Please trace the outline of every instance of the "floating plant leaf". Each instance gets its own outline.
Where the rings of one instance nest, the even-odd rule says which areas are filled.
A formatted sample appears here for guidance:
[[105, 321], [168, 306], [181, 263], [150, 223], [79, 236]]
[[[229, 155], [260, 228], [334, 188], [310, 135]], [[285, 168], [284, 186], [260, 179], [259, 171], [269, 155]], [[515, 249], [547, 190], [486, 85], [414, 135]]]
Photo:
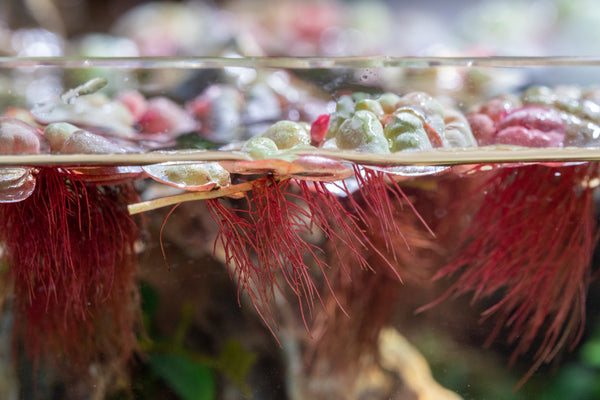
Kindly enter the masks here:
[[565, 145], [584, 147], [598, 146], [600, 139], [600, 107], [598, 103], [598, 93], [596, 88], [583, 91], [579, 87], [565, 85], [553, 88], [542, 86], [533, 86], [522, 93], [520, 100], [525, 108], [533, 106], [551, 108], [557, 112], [565, 126]]
[[292, 162], [293, 165], [301, 168], [303, 172], [295, 172], [290, 174], [293, 178], [302, 180], [327, 181], [335, 181], [345, 179], [353, 175], [353, 171], [337, 161], [325, 157], [315, 156], [302, 156]]
[[116, 184], [135, 179], [144, 173], [143, 169], [141, 167], [133, 166], [98, 167], [93, 167], [78, 167], [69, 170], [73, 173], [77, 175], [83, 180], [87, 182], [93, 182], [97, 184]]
[[255, 160], [259, 160], [271, 158], [276, 158], [278, 150], [277, 144], [270, 138], [261, 136], [257, 136], [250, 139], [243, 144], [241, 151], [248, 153], [251, 158]]
[[410, 112], [405, 111], [396, 113], [389, 118], [384, 128], [384, 132], [385, 136], [389, 142], [391, 152], [401, 151], [409, 149], [412, 150], [418, 150], [431, 149], [432, 145], [429, 139], [422, 119]]
[[299, 174], [303, 172], [303, 167], [296, 165], [289, 161], [276, 158], [272, 159], [268, 159], [249, 161], [244, 160], [226, 161], [221, 161], [220, 163], [225, 169], [231, 173], [248, 175], [261, 174], [266, 174], [270, 173], [277, 176], [284, 176], [298, 173]]
[[0, 154], [36, 154], [40, 152], [40, 144], [39, 133], [37, 129], [25, 122], [16, 118], [3, 116], [4, 117], [0, 117]]
[[326, 137], [327, 132], [329, 128], [330, 118], [330, 114], [323, 114], [316, 118], [314, 122], [311, 125], [310, 133], [311, 135], [311, 143], [314, 145], [320, 145]]
[[157, 181], [176, 187], [190, 191], [205, 191], [210, 190], [216, 187], [221, 187], [229, 185], [229, 173], [220, 164], [215, 162], [201, 163], [167, 163], [155, 164], [142, 167], [144, 171]]
[[57, 151], [63, 154], [106, 154], [125, 153], [127, 149], [102, 136], [78, 128], [70, 124], [64, 123], [58, 124], [52, 124], [48, 125], [44, 132], [44, 136], [49, 140], [53, 151]]
[[305, 145], [309, 145], [311, 141], [310, 128], [307, 124], [291, 121], [283, 120], [277, 122], [269, 127], [261, 136], [273, 140], [278, 149], [282, 150]]
[[146, 103], [145, 110], [141, 116], [135, 121], [143, 133], [154, 135], [157, 134], [175, 134], [193, 131], [197, 128], [197, 124], [193, 117], [186, 112], [185, 110], [172, 100], [165, 97], [160, 96], [149, 99]]
[[161, 353], [150, 354], [150, 365], [153, 371], [159, 376], [184, 400], [211, 400], [216, 398], [216, 391], [214, 378], [211, 369], [205, 365], [197, 362], [191, 358], [183, 354]]
[[559, 147], [563, 145], [565, 138], [565, 126], [561, 119], [560, 114], [555, 110], [542, 107], [532, 106], [528, 106], [511, 111], [498, 125], [496, 134], [494, 138], [494, 143], [505, 144], [519, 145], [531, 147]]
[[73, 98], [68, 105], [59, 99], [53, 102], [49, 102], [41, 104], [32, 108], [31, 112], [37, 121], [46, 124], [57, 122], [69, 122], [77, 125], [90, 126], [104, 129], [117, 136], [126, 137], [132, 137], [135, 133], [133, 129], [134, 120], [132, 115], [125, 105], [117, 101], [112, 101], [102, 94], [96, 93]]
[[352, 176], [353, 172], [341, 163], [330, 158], [318, 156], [298, 156], [294, 155], [290, 160], [276, 158], [262, 159], [250, 161], [243, 160], [227, 161], [221, 161], [221, 165], [231, 173], [249, 175], [269, 173], [281, 177], [287, 176], [298, 179], [304, 180], [327, 181], [333, 181], [345, 179]]
[[387, 141], [384, 135], [383, 127], [376, 115], [369, 111], [363, 110], [359, 110], [351, 117], [345, 120], [340, 126], [337, 134], [335, 138], [337, 147], [341, 149], [352, 150], [375, 153], [390, 153]]
[[36, 180], [33, 174], [36, 170], [32, 168], [18, 168], [0, 168], [0, 203], [9, 203], [22, 201], [30, 196], [35, 189], [36, 184]]
[[47, 125], [43, 133], [49, 144], [52, 152], [58, 152], [64, 154], [96, 154], [123, 153], [127, 151], [138, 151], [137, 147], [133, 146], [127, 146], [127, 148], [103, 136], [84, 130], [77, 126], [66, 122], [58, 122]]
[[[402, 97], [389, 93], [384, 93], [378, 98], [372, 99], [366, 98], [358, 99], [355, 105], [353, 99], [347, 96], [342, 96], [337, 104], [336, 110], [329, 120], [318, 118], [311, 127], [315, 134], [312, 143], [326, 149], [356, 150], [360, 152], [385, 154], [409, 150], [428, 150], [433, 148], [472, 147], [477, 145], [468, 121], [461, 112], [449, 106], [445, 106], [429, 95], [421, 92], [411, 92]], [[325, 126], [327, 127], [326, 141], [322, 143], [318, 141]]]

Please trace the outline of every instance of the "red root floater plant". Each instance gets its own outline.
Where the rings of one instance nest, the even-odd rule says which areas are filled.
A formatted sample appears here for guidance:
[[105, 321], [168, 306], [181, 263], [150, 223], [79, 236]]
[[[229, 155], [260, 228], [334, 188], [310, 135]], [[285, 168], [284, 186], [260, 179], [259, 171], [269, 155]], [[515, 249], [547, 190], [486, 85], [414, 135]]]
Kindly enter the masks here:
[[131, 183], [102, 186], [84, 182], [79, 175], [65, 169], [42, 167], [37, 174], [37, 187], [30, 197], [20, 202], [0, 204], [0, 224], [4, 227], [0, 234], [0, 239], [4, 244], [11, 277], [14, 283], [16, 316], [15, 325], [16, 338], [22, 337], [25, 352], [35, 360], [57, 361], [56, 356], [65, 357], [69, 366], [85, 366], [92, 362], [112, 360], [123, 363], [129, 358], [136, 345], [135, 329], [138, 315], [138, 303], [135, 279], [137, 265], [134, 244], [139, 235], [139, 230], [125, 206], [139, 198]]
[[[444, 295], [432, 304], [421, 308], [426, 309], [449, 297], [473, 293], [473, 302], [494, 299], [499, 293], [503, 297], [482, 313], [482, 319], [494, 317], [495, 326], [487, 342], [488, 346], [505, 328], [508, 332], [508, 342], [515, 345], [510, 364], [534, 347], [535, 362], [519, 383], [520, 387], [542, 364], [550, 362], [566, 345], [575, 346], [582, 335], [585, 312], [585, 302], [590, 280], [590, 263], [598, 235], [593, 194], [600, 176], [598, 163], [592, 162], [565, 165], [555, 164], [503, 165], [491, 170], [476, 192], [460, 200], [477, 199], [479, 205], [472, 217], [470, 225], [462, 236], [455, 259], [436, 274], [435, 279], [453, 276], [454, 280]], [[484, 144], [518, 144], [534, 147], [562, 146], [565, 135], [565, 127], [559, 114], [551, 108], [539, 107], [525, 107], [513, 109], [498, 100], [494, 100], [469, 117], [476, 137]]]
[[233, 211], [226, 208], [216, 199], [208, 200], [209, 212], [220, 228], [218, 242], [222, 243], [228, 263], [233, 264], [235, 277], [240, 290], [248, 293], [255, 307], [267, 325], [275, 320], [268, 305], [276, 291], [284, 293], [278, 282], [279, 275], [298, 299], [298, 303], [303, 315], [305, 308], [310, 312], [313, 298], [318, 297], [317, 289], [311, 277], [307, 257], [320, 268], [324, 267], [317, 254], [320, 249], [306, 241], [300, 236], [310, 233], [310, 223], [306, 211], [298, 204], [294, 203], [286, 193], [290, 180], [276, 181], [274, 177], [270, 176], [253, 182], [251, 194], [247, 196], [248, 209], [244, 211]]
[[487, 341], [490, 345], [505, 325], [509, 329], [509, 343], [517, 343], [511, 358], [512, 363], [531, 348], [537, 338], [542, 337], [535, 354], [536, 361], [521, 383], [525, 381], [541, 364], [551, 361], [566, 344], [574, 346], [582, 335], [585, 311], [585, 301], [590, 279], [590, 261], [598, 237], [593, 197], [594, 181], [600, 178], [596, 162], [558, 167], [535, 165], [500, 168], [480, 188], [485, 194], [482, 205], [473, 217], [473, 222], [465, 233], [456, 259], [437, 273], [435, 279], [453, 275], [458, 276], [441, 299], [473, 292], [473, 302], [492, 297], [500, 291], [504, 294], [502, 299], [483, 313], [482, 318], [495, 318], [495, 328]]
[[[270, 328], [275, 320], [271, 307], [275, 294], [285, 295], [285, 290], [279, 282], [280, 277], [297, 299], [305, 326], [309, 327], [305, 313], [312, 314], [315, 298], [322, 302], [318, 287], [313, 280], [315, 271], [322, 277], [330, 293], [335, 293], [327, 277], [329, 266], [324, 259], [324, 250], [306, 239], [315, 229], [322, 231], [339, 260], [336, 264], [341, 274], [347, 277], [353, 276], [352, 269], [373, 270], [370, 263], [374, 253], [382, 265], [387, 265], [388, 274], [399, 280], [400, 276], [384, 252], [377, 248], [366, 232], [365, 225], [369, 228], [374, 221], [366, 216], [376, 214], [376, 220], [386, 219], [387, 223], [376, 226], [387, 236], [401, 235], [401, 228], [397, 223], [396, 212], [388, 196], [404, 197], [401, 189], [396, 185], [392, 195], [388, 189], [384, 173], [369, 174], [360, 178], [367, 187], [376, 187], [377, 193], [360, 193], [370, 198], [371, 204], [368, 211], [356, 200], [347, 200], [346, 205], [335, 195], [329, 191], [325, 183], [317, 180], [287, 179], [278, 180], [273, 176], [267, 176], [252, 182], [252, 190], [245, 196], [248, 207], [241, 210], [232, 210], [226, 207], [217, 199], [207, 199], [209, 211], [219, 228], [217, 242], [223, 246], [226, 261], [233, 269], [233, 275], [238, 284], [238, 289], [247, 293], [259, 314]], [[338, 184], [339, 188], [346, 191], [348, 199], [354, 195], [342, 184]], [[375, 194], [381, 197], [375, 202], [370, 196]]]
[[[396, 243], [388, 238], [400, 237], [408, 249], [409, 243], [403, 236], [398, 217], [406, 204], [418, 216], [397, 182], [393, 173], [382, 168], [353, 165], [352, 170], [334, 160], [316, 155], [304, 155], [292, 154], [294, 149], [302, 151], [311, 143], [319, 145], [323, 142], [329, 123], [329, 115], [323, 115], [313, 123], [309, 132], [303, 124], [290, 121], [278, 121], [262, 134], [249, 140], [240, 149], [250, 157], [245, 160], [221, 161], [218, 167], [205, 165], [209, 169], [223, 169], [233, 176], [250, 176], [250, 180], [233, 185], [223, 181], [218, 183], [211, 174], [203, 174], [202, 185], [193, 186], [193, 181], [175, 182], [170, 178], [184, 174], [158, 173], [162, 167], [145, 167], [146, 171], [158, 181], [199, 193], [174, 196], [130, 207], [131, 211], [138, 212], [183, 201], [202, 199], [207, 200], [210, 213], [219, 228], [216, 242], [223, 247], [225, 260], [238, 284], [239, 293], [246, 292], [261, 317], [272, 331], [275, 320], [271, 307], [277, 295], [285, 295], [289, 290], [297, 300], [304, 324], [308, 330], [307, 314], [312, 314], [315, 298], [322, 302], [319, 288], [324, 285], [333, 294], [334, 290], [328, 280], [328, 267], [323, 249], [306, 237], [318, 231], [323, 233], [337, 259], [343, 276], [353, 276], [352, 269], [376, 271], [370, 266], [374, 259], [368, 259], [373, 254], [394, 278], [401, 282], [400, 275], [392, 262], [396, 260]], [[223, 196], [244, 197], [248, 206], [240, 210], [229, 210], [217, 199]], [[368, 231], [381, 231], [385, 247], [381, 249], [370, 240]], [[361, 141], [368, 141], [370, 132], [351, 132]], [[381, 134], [377, 143], [387, 146], [387, 142]], [[312, 280], [316, 275], [324, 279], [317, 284]], [[353, 176], [353, 180], [346, 184], [345, 179]], [[423, 219], [419, 217], [420, 223], [427, 227]], [[177, 165], [168, 168], [187, 168]]]
[[[398, 279], [399, 274], [405, 279], [420, 281], [428, 278], [440, 253], [431, 232], [419, 213], [402, 211], [413, 208], [412, 203], [396, 185], [379, 180], [387, 174], [375, 171], [369, 171], [377, 177], [377, 183], [370, 180], [365, 184], [384, 185], [378, 188], [390, 193], [378, 199], [382, 204], [367, 206], [366, 202], [374, 202], [375, 191], [371, 196], [363, 196], [370, 190], [368, 185], [364, 187], [365, 193], [355, 193], [349, 202], [354, 206], [362, 208], [363, 217], [360, 221], [360, 226], [371, 243], [383, 253], [382, 257], [391, 261], [392, 268], [382, 263], [379, 254], [373, 251], [364, 254], [368, 268], [351, 268], [345, 273], [341, 265], [354, 263], [354, 255], [348, 252], [336, 253], [330, 250], [328, 260], [332, 264], [328, 276], [334, 291], [324, 294], [325, 309], [316, 316], [312, 325], [313, 337], [307, 344], [304, 361], [315, 376], [342, 370], [351, 376], [358, 372], [361, 361], [376, 361], [379, 334], [386, 324], [390, 324], [390, 316], [397, 304], [397, 300], [401, 293], [403, 282]], [[396, 227], [384, 230], [380, 228], [382, 223], [380, 212], [383, 208], [390, 210], [389, 219]], [[328, 247], [340, 247], [333, 237]]]

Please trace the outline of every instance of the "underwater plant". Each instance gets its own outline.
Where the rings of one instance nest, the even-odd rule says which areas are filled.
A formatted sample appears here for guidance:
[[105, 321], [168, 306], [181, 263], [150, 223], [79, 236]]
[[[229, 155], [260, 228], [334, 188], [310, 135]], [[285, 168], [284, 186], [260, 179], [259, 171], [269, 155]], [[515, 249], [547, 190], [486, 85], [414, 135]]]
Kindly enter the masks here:
[[[333, 161], [316, 157], [300, 157], [288, 162], [282, 160], [272, 165], [269, 160], [241, 161], [228, 166], [229, 170], [241, 173], [253, 173], [266, 165], [277, 166], [267, 176], [248, 182], [244, 188], [249, 192], [243, 195], [247, 206], [243, 209], [229, 210], [217, 199], [206, 200], [209, 210], [220, 229], [217, 240], [224, 248], [226, 261], [230, 264], [239, 289], [246, 292], [264, 321], [269, 325], [275, 321], [270, 305], [274, 299], [275, 292], [285, 296], [285, 289], [280, 286], [279, 279], [283, 281], [296, 298], [306, 329], [310, 326], [305, 317], [307, 312], [312, 316], [315, 298], [322, 301], [319, 289], [313, 280], [314, 270], [319, 271], [329, 292], [335, 292], [327, 278], [330, 267], [324, 260], [324, 250], [305, 237], [320, 231], [331, 245], [329, 250], [339, 256], [338, 267], [342, 274], [349, 275], [352, 269], [371, 270], [366, 254], [375, 253], [396, 279], [401, 279], [388, 259], [372, 242], [365, 232], [372, 227], [365, 228], [366, 209], [378, 216], [377, 221], [389, 221], [377, 226], [386, 236], [401, 235], [401, 228], [397, 225], [390, 197], [405, 198], [400, 187], [388, 191], [384, 172], [356, 168], [354, 172]], [[255, 156], [268, 147], [277, 152], [284, 151], [302, 141], [308, 142], [308, 130], [289, 123], [283, 125], [287, 132], [278, 131], [275, 140], [268, 139], [269, 132], [246, 143], [243, 148]], [[347, 206], [327, 185], [332, 184], [348, 198], [352, 200], [352, 192], [346, 185], [327, 182], [347, 178], [353, 175], [358, 176], [366, 192], [361, 195], [366, 197], [373, 192], [381, 202], [372, 203], [368, 206], [349, 200]], [[285, 134], [290, 132], [301, 137], [295, 137]]]
[[[9, 267], [4, 277], [14, 289], [14, 339], [16, 354], [32, 361], [36, 372], [39, 367], [59, 364], [67, 371], [74, 371], [92, 364], [105, 367], [123, 377], [124, 369], [137, 346], [137, 333], [140, 327], [139, 308], [136, 279], [137, 269], [136, 242], [141, 238], [138, 223], [127, 211], [127, 204], [140, 200], [131, 178], [142, 173], [140, 168], [121, 169], [117, 167], [84, 167], [65, 168], [50, 166], [2, 168], [0, 211], [2, 258]], [[39, 125], [34, 121], [27, 122], [6, 116], [0, 118], [0, 140], [3, 154], [35, 154], [45, 151], [68, 153], [100, 153], [114, 151], [119, 147], [104, 138], [67, 123]]]

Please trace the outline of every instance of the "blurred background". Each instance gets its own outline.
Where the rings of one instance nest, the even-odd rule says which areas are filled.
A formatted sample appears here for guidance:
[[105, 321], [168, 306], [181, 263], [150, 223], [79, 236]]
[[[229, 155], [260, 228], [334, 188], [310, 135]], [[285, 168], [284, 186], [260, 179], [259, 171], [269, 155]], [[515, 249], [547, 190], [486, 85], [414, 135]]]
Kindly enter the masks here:
[[[595, 55], [600, 35], [598, 5], [592, 0], [483, 1], [467, 0], [452, 2], [430, 0], [417, 2], [351, 1], [224, 1], [152, 2], [137, 0], [112, 1], [88, 0], [4, 0], [0, 5], [1, 51], [8, 55], [59, 55], [79, 53], [109, 52], [126, 55], [217, 55], [232, 51], [245, 55], [289, 55], [294, 56], [323, 55], [338, 56], [384, 54], [396, 56], [453, 55]], [[115, 46], [100, 46], [92, 34], [101, 34]], [[48, 46], [41, 45], [43, 37]]]

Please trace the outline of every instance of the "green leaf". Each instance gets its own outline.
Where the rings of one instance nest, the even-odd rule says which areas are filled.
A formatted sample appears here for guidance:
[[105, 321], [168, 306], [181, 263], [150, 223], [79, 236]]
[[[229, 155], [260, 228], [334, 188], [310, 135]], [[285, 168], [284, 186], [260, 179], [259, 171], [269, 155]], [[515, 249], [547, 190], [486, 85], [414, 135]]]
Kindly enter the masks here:
[[236, 340], [231, 339], [226, 342], [217, 359], [216, 360], [216, 366], [220, 372], [224, 373], [246, 396], [250, 395], [251, 389], [246, 380], [247, 376], [249, 373], [256, 360], [256, 354], [248, 351]]
[[598, 378], [597, 374], [592, 370], [576, 364], [564, 366], [559, 373], [546, 388], [546, 393], [539, 398], [545, 400], [553, 400], [572, 399], [585, 400], [597, 398], [595, 394]]
[[139, 289], [141, 298], [141, 302], [143, 313], [149, 317], [154, 316], [158, 309], [160, 301], [158, 291], [148, 283], [142, 281], [139, 285]]
[[176, 149], [204, 149], [208, 150], [215, 149], [221, 146], [221, 144], [213, 142], [197, 133], [193, 132], [191, 133], [183, 134], [178, 136], [176, 140]]
[[584, 364], [593, 367], [600, 367], [600, 341], [596, 340], [587, 342], [582, 346], [581, 353], [581, 357]]
[[204, 365], [196, 362], [188, 356], [169, 353], [155, 353], [150, 355], [150, 365], [155, 374], [162, 378], [183, 400], [214, 400], [216, 395], [215, 383], [211, 369]]

